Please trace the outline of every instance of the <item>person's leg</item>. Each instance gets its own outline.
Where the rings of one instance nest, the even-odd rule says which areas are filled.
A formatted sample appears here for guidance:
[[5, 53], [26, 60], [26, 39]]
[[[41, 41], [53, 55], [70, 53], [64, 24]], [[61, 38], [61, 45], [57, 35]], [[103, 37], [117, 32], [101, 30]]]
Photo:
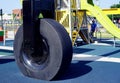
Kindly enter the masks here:
[[90, 34], [91, 38], [94, 37], [94, 31], [91, 31]]

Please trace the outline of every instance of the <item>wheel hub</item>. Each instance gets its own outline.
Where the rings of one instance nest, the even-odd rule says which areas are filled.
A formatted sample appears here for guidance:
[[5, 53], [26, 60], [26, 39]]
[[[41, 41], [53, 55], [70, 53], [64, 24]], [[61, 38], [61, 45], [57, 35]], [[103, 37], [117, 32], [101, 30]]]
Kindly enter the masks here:
[[41, 44], [38, 44], [37, 49], [36, 47], [34, 52], [33, 49], [29, 49], [29, 48], [26, 50], [22, 52], [22, 56], [24, 61], [24, 63], [26, 66], [27, 67], [30, 69], [35, 69], [33, 70], [37, 69], [35, 70], [40, 70], [46, 67], [47, 65], [47, 61], [49, 61], [49, 47], [45, 38], [42, 38], [40, 42], [39, 43]]

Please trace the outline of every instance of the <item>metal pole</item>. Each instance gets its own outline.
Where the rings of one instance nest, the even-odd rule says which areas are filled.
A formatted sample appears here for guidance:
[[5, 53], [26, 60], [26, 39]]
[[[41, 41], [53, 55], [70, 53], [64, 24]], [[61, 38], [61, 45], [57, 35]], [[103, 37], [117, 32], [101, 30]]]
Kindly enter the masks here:
[[3, 13], [2, 9], [0, 9], [1, 19], [1, 26], [3, 31], [4, 31], [3, 40], [3, 44], [5, 47], [5, 39], [6, 41], [5, 36], [5, 27], [3, 27]]
[[3, 29], [4, 31], [4, 35], [3, 44], [5, 47], [6, 43], [6, 35], [5, 30], [6, 32], [7, 23], [4, 24], [6, 24]]
[[114, 42], [113, 40], [114, 46], [113, 44], [114, 48], [116, 46], [115, 39], [115, 35], [114, 38]]
[[71, 14], [71, 0], [68, 0], [69, 6], [69, 23], [70, 33], [70, 37], [72, 41], [72, 30], [71, 19], [72, 21]]
[[1, 26], [3, 30], [3, 16], [2, 9], [0, 9], [1, 17]]
[[85, 26], [87, 30], [88, 43], [90, 44], [90, 41], [88, 28], [87, 16], [86, 12], [87, 12], [85, 9], [84, 13], [85, 25]]
[[100, 42], [102, 38], [102, 36], [101, 31], [100, 33]]

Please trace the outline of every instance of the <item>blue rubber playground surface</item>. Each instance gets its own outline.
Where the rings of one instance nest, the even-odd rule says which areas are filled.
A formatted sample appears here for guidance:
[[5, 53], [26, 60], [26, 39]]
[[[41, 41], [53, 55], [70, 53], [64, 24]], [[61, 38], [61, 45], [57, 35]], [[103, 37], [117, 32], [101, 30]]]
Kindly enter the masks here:
[[[106, 42], [90, 44], [86, 45], [78, 46], [79, 47], [74, 47], [73, 51], [74, 51], [73, 55], [73, 59], [69, 68], [65, 74], [58, 79], [54, 81], [45, 81], [31, 78], [25, 77], [27, 76], [22, 75], [16, 64], [14, 59], [0, 59], [0, 83], [52, 83], [50, 82], [55, 83], [120, 83], [120, 46], [120, 42], [117, 42], [116, 46], [115, 48], [113, 44], [111, 41], [107, 41], [107, 44]], [[12, 55], [12, 53], [8, 54], [6, 55]], [[0, 51], [1, 53], [1, 49]]]
[[[13, 44], [14, 40], [6, 40], [5, 42], [5, 46], [13, 46]], [[4, 42], [0, 42], [0, 46], [3, 46], [4, 44]]]
[[[6, 40], [4, 44], [4, 42], [0, 42], [0, 58], [7, 58], [5, 57], [9, 58], [13, 58], [13, 40], [7, 40], [7, 42]], [[0, 60], [0, 62], [1, 62], [1, 61]]]

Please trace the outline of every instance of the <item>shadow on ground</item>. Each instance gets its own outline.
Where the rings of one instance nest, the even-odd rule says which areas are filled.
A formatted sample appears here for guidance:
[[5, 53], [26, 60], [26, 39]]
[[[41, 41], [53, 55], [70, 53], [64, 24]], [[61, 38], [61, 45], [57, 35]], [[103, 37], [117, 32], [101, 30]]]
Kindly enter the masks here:
[[73, 48], [73, 53], [77, 53], [78, 54], [87, 52], [95, 50], [95, 49], [83, 48]]
[[90, 66], [86, 65], [88, 63], [92, 61], [72, 61], [72, 62], [69, 68], [64, 74], [65, 75], [60, 76], [62, 77], [58, 79], [55, 81], [63, 80], [67, 80], [76, 78], [84, 75], [90, 72], [91, 70], [92, 72], [92, 68]]
[[14, 62], [16, 60], [12, 59], [0, 59], [0, 64], [6, 64], [4, 63]]

